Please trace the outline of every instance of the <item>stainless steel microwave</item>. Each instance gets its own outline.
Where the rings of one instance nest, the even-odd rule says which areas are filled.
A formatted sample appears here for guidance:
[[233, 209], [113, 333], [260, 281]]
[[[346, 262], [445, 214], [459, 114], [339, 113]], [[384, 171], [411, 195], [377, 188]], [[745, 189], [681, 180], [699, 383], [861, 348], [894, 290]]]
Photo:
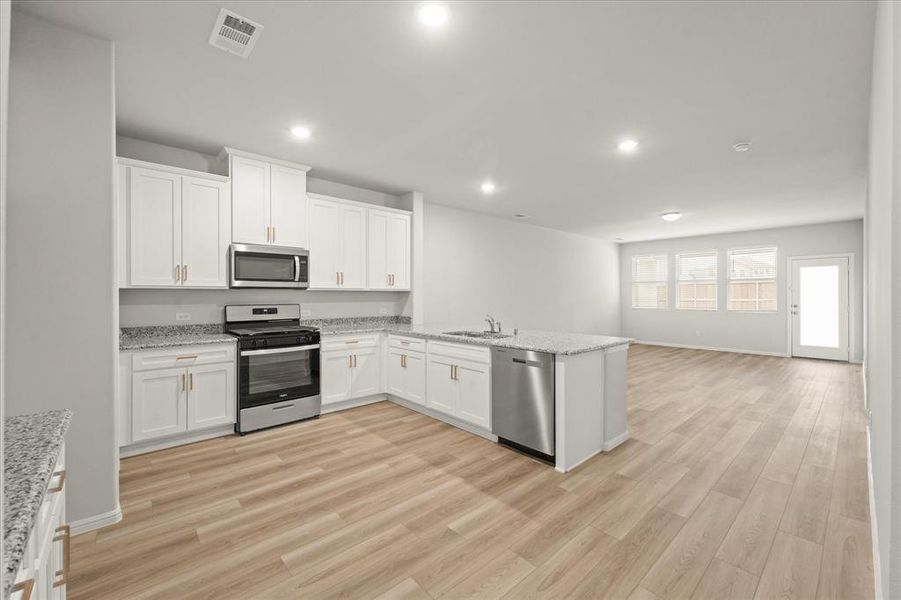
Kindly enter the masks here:
[[309, 250], [298, 248], [265, 245], [233, 244], [230, 247], [230, 288], [309, 288]]

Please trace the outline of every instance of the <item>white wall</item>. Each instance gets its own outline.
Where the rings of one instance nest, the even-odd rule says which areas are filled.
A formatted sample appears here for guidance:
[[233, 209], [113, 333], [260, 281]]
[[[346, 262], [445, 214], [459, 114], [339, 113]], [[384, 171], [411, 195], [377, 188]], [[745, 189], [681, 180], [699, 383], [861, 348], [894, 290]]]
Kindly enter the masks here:
[[[691, 237], [625, 244], [621, 248], [621, 288], [623, 312], [623, 335], [642, 341], [778, 354], [785, 354], [787, 350], [787, 257], [836, 253], [855, 253], [850, 303], [851, 309], [850, 329], [851, 357], [853, 361], [862, 361], [862, 290], [863, 268], [862, 221], [843, 222]], [[778, 247], [777, 283], [778, 307], [777, 313], [743, 313], [726, 310], [726, 253], [729, 248], [755, 247]], [[719, 250], [718, 275], [718, 311], [675, 310], [674, 257], [677, 253], [713, 249]], [[669, 254], [670, 306], [669, 310], [632, 309], [631, 304], [631, 260], [633, 255]]]
[[[7, 127], [8, 105], [9, 46], [11, 15], [11, 0], [0, 0], [0, 464], [4, 464], [3, 449], [3, 421], [5, 410], [5, 381], [4, 374], [5, 352], [5, 288], [6, 199], [7, 181]], [[0, 498], [4, 498], [3, 470], [0, 470]], [[0, 573], [6, 573], [5, 557], [0, 556]], [[0, 531], [5, 531], [3, 510], [0, 510]]]
[[115, 421], [117, 308], [113, 276], [115, 272], [113, 179], [114, 123], [114, 56], [113, 45], [13, 10], [11, 40], [8, 181], [7, 302], [6, 412], [12, 415], [67, 408], [75, 412], [68, 438], [67, 510], [70, 522], [116, 510], [118, 490]]
[[618, 280], [618, 251], [616, 245], [591, 238], [497, 218], [426, 202], [423, 219], [424, 322], [482, 326], [486, 312], [503, 322], [505, 329], [522, 328], [618, 335], [620, 330]]
[[901, 37], [901, 12], [894, 2], [878, 2], [871, 102], [868, 195], [865, 208], [865, 222], [867, 277], [867, 308], [865, 365], [867, 404], [871, 412], [870, 443], [875, 533], [874, 538], [878, 546], [878, 581], [884, 598], [901, 598], [901, 461], [901, 396], [901, 264], [901, 167], [898, 162], [901, 151], [901, 91], [901, 57], [899, 53]]

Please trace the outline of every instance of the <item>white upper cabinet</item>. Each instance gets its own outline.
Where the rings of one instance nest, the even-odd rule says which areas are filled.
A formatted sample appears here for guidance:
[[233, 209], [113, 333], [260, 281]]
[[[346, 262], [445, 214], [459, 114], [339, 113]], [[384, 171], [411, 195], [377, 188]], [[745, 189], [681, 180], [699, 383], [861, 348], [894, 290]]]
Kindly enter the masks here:
[[378, 209], [369, 209], [368, 264], [368, 289], [410, 290], [410, 237], [411, 221], [410, 214]]
[[268, 244], [270, 236], [270, 180], [269, 165], [264, 162], [236, 156], [232, 157], [230, 168], [232, 183], [233, 206], [232, 210], [233, 222], [233, 242], [240, 243]]
[[306, 248], [308, 244], [308, 228], [306, 186], [306, 173], [309, 167], [226, 148], [225, 152], [229, 157], [229, 171], [232, 179], [233, 213], [232, 241], [236, 243], [261, 244]]
[[120, 285], [124, 287], [227, 287], [227, 253], [230, 240], [231, 207], [228, 182], [224, 177], [162, 166], [124, 159], [120, 159], [119, 178], [119, 235]]
[[308, 247], [307, 229], [308, 223], [306, 189], [306, 172], [277, 165], [272, 165], [270, 169], [271, 177], [271, 240], [274, 245], [304, 248]]
[[353, 203], [348, 203], [315, 194], [310, 194], [309, 204], [310, 260], [310, 289], [366, 289], [366, 208]]
[[128, 206], [130, 221], [130, 284], [137, 286], [173, 286], [180, 284], [180, 266], [182, 262], [182, 234], [181, 229], [182, 199], [181, 176], [172, 173], [132, 167], [130, 173]]
[[186, 287], [227, 287], [227, 255], [230, 242], [230, 208], [228, 187], [226, 183], [191, 177], [182, 177], [182, 259], [183, 269], [181, 275], [182, 285]]

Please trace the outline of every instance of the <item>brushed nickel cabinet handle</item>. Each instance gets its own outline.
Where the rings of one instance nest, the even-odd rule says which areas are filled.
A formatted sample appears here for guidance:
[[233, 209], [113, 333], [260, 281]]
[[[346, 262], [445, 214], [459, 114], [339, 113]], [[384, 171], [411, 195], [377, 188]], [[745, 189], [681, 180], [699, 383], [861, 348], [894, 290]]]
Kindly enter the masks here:
[[66, 468], [61, 470], [53, 473], [53, 476], [59, 476], [59, 481], [57, 485], [53, 487], [48, 488], [48, 493], [57, 493], [62, 491], [64, 487], [66, 476]]
[[189, 373], [189, 390], [193, 391], [194, 387], [194, 384], [193, 373]]
[[272, 243], [275, 243], [276, 241], [276, 229], [273, 225], [272, 230]]
[[186, 390], [186, 375], [183, 373], [181, 377], [182, 387], [181, 385], [181, 390], [184, 391]]
[[452, 365], [450, 365], [450, 379], [453, 380], [454, 378], [454, 366]]
[[175, 269], [175, 276], [176, 282], [180, 282], [181, 280], [181, 266], [176, 264]]
[[185, 355], [176, 357], [176, 360], [181, 360], [196, 359], [198, 355], [194, 354], [196, 355]]
[[54, 530], [56, 534], [53, 539], [54, 542], [59, 541], [63, 541], [63, 568], [56, 571], [55, 575], [62, 578], [53, 583], [54, 588], [60, 587], [66, 585], [68, 580], [70, 563], [70, 541], [71, 537], [70, 527], [67, 523]]
[[353, 355], [349, 355], [348, 358], [348, 367], [351, 368], [353, 367]]
[[344, 271], [340, 272], [340, 278], [341, 284], [343, 287], [344, 283]]
[[23, 591], [22, 600], [31, 600], [32, 595], [35, 582], [34, 577], [17, 583], [11, 588], [11, 593], [14, 593], [18, 591]]
[[357, 366], [357, 355], [353, 355], [353, 363], [355, 369]]
[[336, 272], [336, 285], [340, 285], [340, 272]]
[[182, 278], [183, 282], [186, 282], [188, 278], [188, 269], [187, 265], [183, 265], [182, 268]]
[[386, 274], [386, 285], [390, 287], [391, 283], [391, 281], [390, 274]]

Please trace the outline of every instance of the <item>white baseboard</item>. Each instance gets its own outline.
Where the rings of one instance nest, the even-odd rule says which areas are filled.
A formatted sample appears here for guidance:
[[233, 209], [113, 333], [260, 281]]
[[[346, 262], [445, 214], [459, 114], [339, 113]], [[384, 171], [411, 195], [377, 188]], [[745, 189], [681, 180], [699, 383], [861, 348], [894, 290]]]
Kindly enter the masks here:
[[348, 409], [375, 403], [383, 401], [387, 399], [387, 395], [382, 393], [360, 398], [352, 399], [335, 403], [322, 405], [320, 414], [323, 415]]
[[603, 449], [606, 452], [612, 450], [629, 439], [630, 437], [628, 429], [627, 428], [624, 432], [608, 441], [605, 442]]
[[114, 510], [75, 521], [69, 523], [70, 530], [72, 535], [77, 535], [105, 527], [119, 522], [122, 518], [122, 513], [121, 508], [118, 504]]
[[496, 443], [498, 441], [497, 436], [488, 431], [433, 410], [421, 405], [391, 395], [387, 395], [387, 399], [401, 406], [443, 422], [447, 423], [453, 426]]
[[[884, 596], [881, 584], [881, 567], [879, 549], [875, 502], [873, 480], [870, 426], [868, 423], [867, 430], [867, 462], [868, 490], [872, 547], [874, 571], [874, 594], [876, 600], [882, 600]], [[864, 382], [864, 394], [866, 399], [866, 386]]]
[[126, 458], [132, 456], [169, 448], [193, 443], [219, 437], [235, 434], [233, 423], [212, 428], [160, 439], [134, 443], [120, 448], [120, 458]]
[[788, 357], [786, 353], [750, 350], [742, 349], [694, 345], [649, 341], [641, 341], [637, 340], [633, 343], [638, 344], [667, 347], [712, 351], [769, 356], [782, 357]]

